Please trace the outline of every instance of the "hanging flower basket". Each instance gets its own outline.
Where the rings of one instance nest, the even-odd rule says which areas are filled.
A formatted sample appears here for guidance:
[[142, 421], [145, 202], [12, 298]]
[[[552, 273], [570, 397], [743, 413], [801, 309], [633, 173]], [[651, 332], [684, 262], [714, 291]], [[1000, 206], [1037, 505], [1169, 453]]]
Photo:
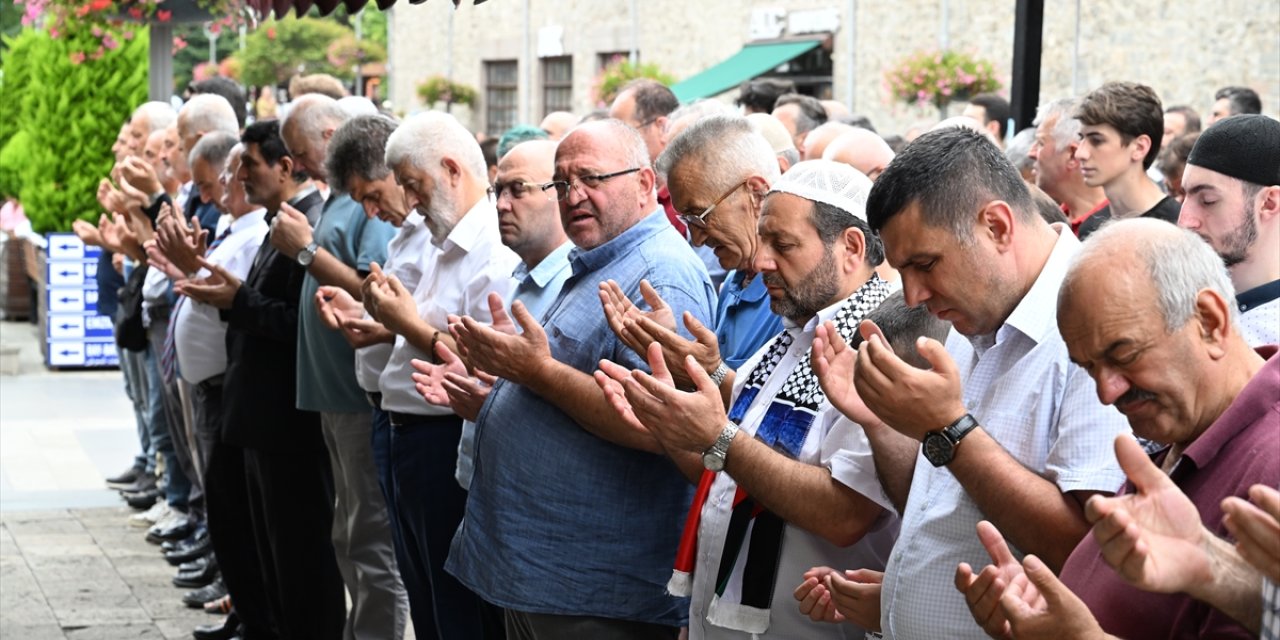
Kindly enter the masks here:
[[43, 25], [52, 37], [60, 38], [68, 34], [92, 33], [92, 39], [77, 39], [71, 55], [76, 62], [100, 58], [106, 51], [118, 48], [122, 41], [132, 39], [139, 25], [155, 22], [163, 23], [210, 22], [210, 30], [216, 33], [223, 28], [238, 26], [244, 19], [244, 0], [15, 0], [23, 9], [22, 25], [27, 26]]
[[1002, 86], [995, 76], [994, 65], [990, 62], [959, 51], [948, 50], [944, 51], [918, 51], [906, 57], [885, 74], [887, 89], [898, 100], [922, 106], [932, 104], [942, 111], [953, 101], [964, 101], [974, 95], [998, 90]]
[[428, 107], [443, 102], [448, 108], [455, 104], [471, 107], [476, 103], [477, 93], [475, 89], [467, 85], [454, 82], [442, 76], [434, 76], [417, 86], [418, 95]]

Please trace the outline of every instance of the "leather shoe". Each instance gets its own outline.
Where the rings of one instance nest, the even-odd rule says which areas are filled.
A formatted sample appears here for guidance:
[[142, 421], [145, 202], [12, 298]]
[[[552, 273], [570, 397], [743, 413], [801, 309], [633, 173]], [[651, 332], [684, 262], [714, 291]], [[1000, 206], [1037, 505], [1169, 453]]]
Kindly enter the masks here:
[[121, 492], [134, 493], [138, 493], [154, 489], [158, 487], [158, 478], [153, 474], [149, 474], [142, 471], [132, 482], [115, 484], [108, 480], [108, 486]]
[[154, 544], [159, 544], [165, 541], [180, 540], [190, 535], [194, 529], [194, 525], [189, 517], [179, 516], [168, 522], [162, 521], [151, 527], [146, 534], [146, 540]]
[[222, 623], [211, 625], [200, 625], [194, 628], [192, 633], [194, 640], [231, 640], [238, 636], [240, 625], [237, 615], [232, 611]]
[[134, 485], [145, 473], [145, 467], [134, 465], [120, 474], [105, 479], [106, 484], [110, 489], [122, 490]]
[[161, 496], [161, 492], [157, 487], [149, 490], [136, 493], [122, 492], [122, 496], [130, 507], [137, 510], [144, 510], [150, 508]]
[[206, 586], [213, 582], [218, 575], [218, 569], [217, 564], [213, 557], [209, 556], [210, 560], [205, 567], [193, 570], [188, 572], [181, 571], [172, 579], [172, 583], [175, 587], [194, 589]]
[[170, 550], [164, 553], [165, 559], [172, 565], [179, 565], [190, 561], [208, 554], [211, 550], [211, 541], [207, 535], [202, 537], [197, 535], [187, 541], [180, 542]]
[[220, 598], [227, 594], [226, 588], [221, 578], [219, 577], [210, 584], [197, 590], [191, 591], [183, 595], [182, 601], [187, 607], [197, 609], [201, 608], [207, 603], [211, 602]]
[[181, 564], [177, 567], [180, 573], [189, 573], [197, 571], [201, 571], [208, 567], [213, 557], [210, 553], [205, 555]]

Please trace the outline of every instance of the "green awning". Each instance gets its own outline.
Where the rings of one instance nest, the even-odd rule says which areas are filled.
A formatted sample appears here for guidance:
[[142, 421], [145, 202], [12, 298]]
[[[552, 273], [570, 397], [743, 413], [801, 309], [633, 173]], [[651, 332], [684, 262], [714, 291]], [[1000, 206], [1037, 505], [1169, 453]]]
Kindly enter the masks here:
[[742, 82], [758, 76], [811, 50], [821, 44], [819, 39], [798, 41], [776, 42], [746, 45], [737, 53], [726, 60], [671, 87], [677, 98], [683, 102], [716, 95], [735, 87]]

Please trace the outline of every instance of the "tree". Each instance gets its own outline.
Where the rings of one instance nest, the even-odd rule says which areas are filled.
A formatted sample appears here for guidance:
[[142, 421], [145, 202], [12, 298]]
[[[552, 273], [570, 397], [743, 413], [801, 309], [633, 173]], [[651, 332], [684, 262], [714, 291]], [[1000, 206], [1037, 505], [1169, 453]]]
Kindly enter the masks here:
[[[375, 44], [364, 41], [358, 52], [354, 47], [354, 33], [334, 20], [310, 18], [289, 18], [264, 23], [254, 32], [247, 37], [245, 49], [235, 55], [241, 65], [241, 81], [248, 86], [277, 85], [296, 75], [303, 74], [326, 73], [348, 82], [355, 77], [350, 61], [361, 55], [364, 61], [383, 61], [386, 53]], [[350, 46], [339, 46], [341, 56], [330, 57], [330, 46], [349, 41]], [[335, 66], [334, 61], [345, 64]]]

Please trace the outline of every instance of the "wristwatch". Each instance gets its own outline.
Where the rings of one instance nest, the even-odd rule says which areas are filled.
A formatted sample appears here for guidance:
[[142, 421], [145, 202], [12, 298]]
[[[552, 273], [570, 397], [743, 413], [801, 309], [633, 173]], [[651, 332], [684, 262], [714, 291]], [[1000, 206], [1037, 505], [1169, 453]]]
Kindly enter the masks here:
[[729, 370], [723, 359], [718, 364], [714, 372], [710, 374], [710, 379], [712, 380], [716, 387], [719, 387], [723, 382]]
[[971, 414], [967, 413], [960, 418], [941, 430], [927, 432], [923, 441], [923, 453], [927, 460], [936, 467], [941, 467], [951, 462], [954, 458], [956, 450], [962, 438], [979, 425], [976, 420]]
[[316, 242], [312, 241], [297, 254], [296, 261], [305, 268], [309, 266], [313, 261], [318, 250], [318, 246]]
[[728, 450], [733, 439], [739, 431], [738, 425], [732, 422], [728, 422], [713, 445], [703, 452], [702, 457], [704, 468], [714, 472], [722, 471], [725, 467]]

